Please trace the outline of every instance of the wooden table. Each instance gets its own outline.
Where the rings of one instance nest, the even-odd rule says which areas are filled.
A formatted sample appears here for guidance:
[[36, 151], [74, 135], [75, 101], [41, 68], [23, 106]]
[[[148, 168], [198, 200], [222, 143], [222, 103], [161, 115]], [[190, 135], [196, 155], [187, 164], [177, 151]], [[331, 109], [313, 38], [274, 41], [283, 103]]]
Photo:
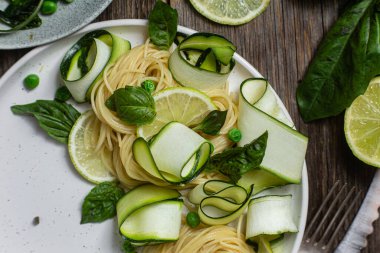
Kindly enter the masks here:
[[[273, 0], [270, 6], [265, 13], [246, 25], [235, 27], [224, 26], [211, 22], [196, 12], [186, 0], [171, 0], [170, 4], [179, 11], [179, 24], [200, 31], [208, 31], [224, 35], [238, 46], [238, 53], [250, 62], [264, 76], [268, 79], [284, 102], [290, 113], [298, 129], [310, 138], [307, 156], [307, 161], [309, 177], [309, 218], [313, 214], [325, 197], [329, 189], [337, 179], [346, 182], [351, 186], [355, 186], [362, 191], [361, 195], [364, 196], [376, 169], [365, 165], [353, 156], [345, 141], [343, 129], [343, 115], [309, 124], [304, 124], [299, 115], [296, 103], [295, 94], [296, 88], [304, 73], [321, 39], [336, 18], [348, 0]], [[154, 4], [154, 0], [115, 0], [96, 21], [116, 19], [146, 19]], [[0, 51], [0, 76], [30, 49], [18, 50]], [[374, 234], [369, 237], [369, 246], [363, 252], [373, 253], [380, 252], [380, 241], [375, 239], [380, 237], [380, 221], [376, 221]]]

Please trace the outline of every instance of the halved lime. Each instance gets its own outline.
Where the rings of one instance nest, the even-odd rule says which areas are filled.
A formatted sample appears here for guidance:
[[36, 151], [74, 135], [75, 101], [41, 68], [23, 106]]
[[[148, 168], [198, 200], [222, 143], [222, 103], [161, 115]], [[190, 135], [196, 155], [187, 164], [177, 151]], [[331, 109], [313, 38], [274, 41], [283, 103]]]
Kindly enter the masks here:
[[221, 24], [234, 25], [240, 25], [246, 23], [250, 21], [254, 18], [260, 15], [268, 6], [271, 0], [241, 0], [237, 1], [229, 0], [190, 0], [195, 9], [201, 14], [207, 18], [213, 21]]
[[98, 154], [95, 151], [95, 141], [97, 137], [98, 132], [94, 129], [93, 119], [96, 117], [92, 110], [91, 110], [81, 115], [76, 122], [71, 130], [69, 137], [68, 146], [69, 154], [72, 162], [75, 168], [79, 174], [89, 181], [96, 184], [107, 181], [114, 181], [115, 179], [109, 171]]
[[192, 88], [177, 87], [175, 88], [171, 88], [165, 89], [157, 93], [153, 96], [155, 101], [155, 107], [157, 115], [152, 123], [138, 127], [137, 130], [137, 135], [147, 140], [154, 135], [159, 132], [159, 130], [169, 122], [176, 121], [187, 126], [192, 126], [200, 123], [209, 112], [217, 109], [217, 108], [209, 97], [202, 92]]
[[370, 165], [380, 168], [380, 76], [372, 80], [364, 94], [356, 98], [349, 108], [346, 110], [344, 122], [344, 129], [347, 142], [355, 156], [362, 161]]

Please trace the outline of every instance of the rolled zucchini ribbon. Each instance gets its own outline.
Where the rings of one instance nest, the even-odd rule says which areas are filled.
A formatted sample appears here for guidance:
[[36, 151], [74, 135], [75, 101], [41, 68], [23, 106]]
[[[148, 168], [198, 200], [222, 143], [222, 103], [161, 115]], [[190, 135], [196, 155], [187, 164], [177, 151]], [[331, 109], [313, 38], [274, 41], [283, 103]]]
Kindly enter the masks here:
[[142, 138], [138, 138], [134, 141], [132, 149], [135, 160], [143, 169], [153, 176], [173, 184], [183, 184], [195, 178], [201, 171], [208, 160], [213, 150], [213, 145], [208, 141], [186, 126], [177, 122], [170, 122], [162, 128], [158, 134], [152, 138], [149, 143]]
[[84, 102], [89, 100], [92, 88], [95, 83], [102, 78], [103, 72], [106, 67], [112, 64], [122, 55], [128, 52], [131, 47], [130, 42], [105, 30], [96, 30], [86, 34], [73, 45], [66, 53], [60, 65], [60, 75], [63, 83], [68, 88], [74, 99], [78, 102]]
[[189, 201], [198, 206], [198, 214], [202, 222], [209, 225], [221, 225], [230, 223], [241, 215], [242, 215], [248, 204], [253, 192], [253, 185], [251, 185], [249, 191], [246, 190], [242, 187], [227, 182], [216, 180], [211, 180], [195, 187], [189, 194]]
[[284, 252], [278, 249], [283, 246], [283, 241], [284, 233], [290, 232], [294, 233], [299, 231], [293, 220], [292, 203], [292, 195], [268, 195], [250, 200], [247, 213], [246, 235], [246, 239], [254, 243], [258, 244], [259, 250], [260, 253], [260, 247], [264, 247], [266, 248], [270, 247], [273, 252]]
[[178, 46], [171, 55], [169, 61], [169, 67], [175, 80], [179, 83], [184, 86], [192, 87], [197, 89], [204, 90], [215, 88], [220, 88], [224, 86], [230, 73], [235, 65], [235, 62], [233, 56], [236, 50], [236, 46], [225, 38], [219, 35], [208, 33], [196, 33], [185, 38], [183, 38], [183, 34], [181, 34], [181, 39], [177, 42], [181, 41]]
[[[264, 170], [272, 175], [281, 179], [276, 181], [274, 186], [289, 183], [300, 183], [307, 148], [308, 138], [303, 135], [291, 127], [291, 123], [282, 111], [274, 92], [268, 83], [265, 79], [248, 79], [242, 83], [240, 89], [238, 127], [242, 134], [242, 138], [238, 145], [242, 146], [259, 137], [263, 132], [268, 131], [268, 136], [266, 152], [260, 167], [261, 170]], [[262, 185], [263, 189], [271, 185]]]
[[135, 246], [140, 246], [165, 242], [178, 241], [181, 224], [181, 217], [183, 205], [183, 201], [180, 199], [181, 195], [177, 190], [163, 188], [154, 185], [146, 184], [135, 188], [130, 191], [122, 198], [117, 202], [117, 218], [119, 230], [122, 235]]

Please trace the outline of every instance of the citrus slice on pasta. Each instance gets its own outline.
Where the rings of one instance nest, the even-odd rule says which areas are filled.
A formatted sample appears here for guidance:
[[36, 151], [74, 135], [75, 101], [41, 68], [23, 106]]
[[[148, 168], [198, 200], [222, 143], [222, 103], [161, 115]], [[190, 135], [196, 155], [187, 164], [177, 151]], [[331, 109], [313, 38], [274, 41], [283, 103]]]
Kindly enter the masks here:
[[114, 181], [115, 179], [108, 168], [107, 161], [111, 159], [111, 154], [102, 154], [104, 159], [97, 153], [95, 151], [96, 141], [98, 134], [94, 120], [96, 120], [95, 115], [92, 110], [90, 110], [82, 114], [78, 119], [72, 128], [69, 136], [68, 145], [69, 154], [73, 165], [80, 175], [89, 181], [96, 184], [107, 181]]
[[144, 138], [146, 140], [158, 133], [160, 129], [168, 123], [174, 121], [181, 123], [187, 126], [192, 126], [200, 123], [209, 112], [218, 108], [207, 95], [202, 92], [192, 88], [177, 87], [175, 88], [170, 88], [162, 90], [154, 95], [155, 105], [157, 115], [152, 123], [138, 127], [137, 130], [137, 135]]

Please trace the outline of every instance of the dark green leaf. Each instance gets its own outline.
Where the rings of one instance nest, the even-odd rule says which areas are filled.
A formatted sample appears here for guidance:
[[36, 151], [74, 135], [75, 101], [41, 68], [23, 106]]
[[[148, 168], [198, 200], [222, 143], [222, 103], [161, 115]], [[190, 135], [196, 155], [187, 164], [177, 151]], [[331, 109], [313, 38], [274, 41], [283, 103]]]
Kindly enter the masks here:
[[100, 222], [113, 217], [116, 215], [116, 205], [119, 199], [125, 194], [123, 189], [119, 187], [116, 183], [112, 182], [104, 182], [94, 187], [87, 196], [86, 196], [82, 206], [82, 213], [81, 224], [89, 223]]
[[106, 107], [112, 111], [115, 111], [116, 113], [115, 95], [113, 93], [105, 102]]
[[60, 102], [65, 102], [71, 98], [71, 94], [69, 90], [68, 90], [66, 86], [63, 86], [59, 87], [56, 91], [55, 96], [55, 100], [59, 101]]
[[236, 147], [227, 149], [221, 153], [212, 156], [205, 170], [212, 171], [219, 171], [223, 174], [227, 176], [235, 183], [240, 179], [242, 175], [252, 169], [258, 168], [262, 161], [264, 157], [267, 143], [268, 136], [268, 132], [265, 132], [259, 137], [243, 147]]
[[215, 110], [209, 113], [198, 126], [194, 127], [193, 130], [197, 131], [201, 131], [206, 134], [211, 135], [217, 135], [224, 124], [226, 119], [227, 111], [223, 111]]
[[[0, 22], [1, 22], [11, 27], [15, 27], [22, 23], [29, 18], [40, 4], [41, 0], [19, 0], [17, 1], [10, 1], [10, 3], [4, 11], [0, 11]], [[40, 26], [42, 22], [38, 15], [35, 15], [31, 20], [24, 25], [21, 29], [28, 29], [38, 27]]]
[[[113, 95], [114, 103], [118, 117], [122, 120], [129, 124], [135, 125], [139, 125], [146, 124], [152, 122], [155, 116], [156, 116], [154, 100], [150, 93], [144, 89], [140, 87], [125, 86], [125, 88], [121, 88], [115, 91]], [[111, 108], [113, 107], [112, 103], [108, 103]]]
[[136, 253], [135, 247], [130, 243], [131, 242], [125, 239], [123, 243], [123, 247], [122, 248], [125, 253]]
[[149, 16], [149, 27], [148, 25], [150, 41], [161, 49], [168, 49], [173, 42], [176, 35], [178, 22], [178, 14], [176, 10], [172, 8], [168, 5], [159, 0], [158, 0], [155, 5]]
[[23, 115], [30, 115], [34, 116], [37, 120], [41, 128], [50, 136], [56, 140], [67, 145], [68, 137], [72, 127], [78, 118], [79, 118], [80, 114], [74, 107], [68, 104], [62, 102], [45, 100], [37, 100], [36, 102], [29, 104], [12, 106], [11, 109], [14, 114]]
[[330, 30], [320, 45], [318, 50], [305, 75], [304, 79], [297, 89], [297, 101], [301, 115], [306, 122], [339, 114], [348, 107], [357, 96], [364, 93], [371, 79], [376, 75], [380, 73], [380, 61], [379, 0], [364, 0], [357, 1], [346, 10]]

